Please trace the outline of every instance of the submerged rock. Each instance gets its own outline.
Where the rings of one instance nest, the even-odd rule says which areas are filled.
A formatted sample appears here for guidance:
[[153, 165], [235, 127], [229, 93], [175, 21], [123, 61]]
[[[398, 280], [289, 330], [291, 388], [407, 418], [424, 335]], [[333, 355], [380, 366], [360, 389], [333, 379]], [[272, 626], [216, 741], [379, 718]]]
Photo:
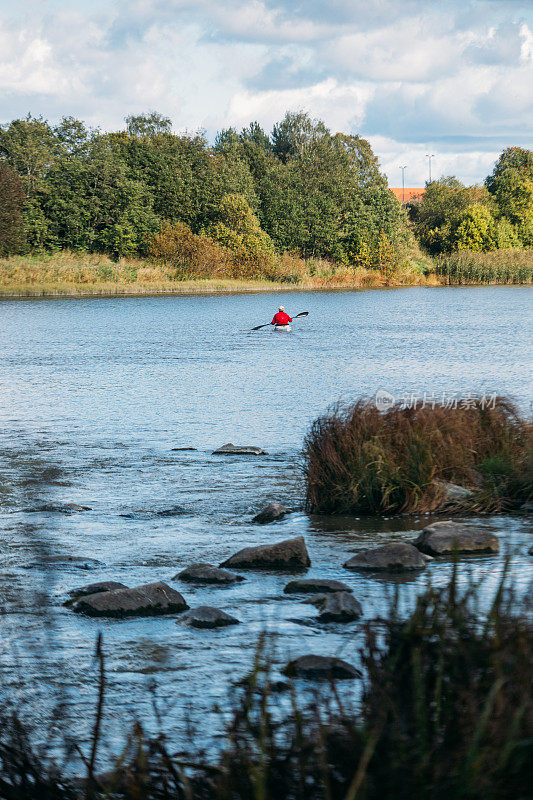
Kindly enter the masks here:
[[263, 569], [297, 571], [306, 570], [311, 564], [303, 536], [272, 544], [244, 548], [220, 564], [221, 567], [235, 567], [245, 569]]
[[352, 592], [351, 587], [344, 583], [336, 580], [307, 578], [292, 581], [285, 586], [284, 593], [289, 594], [295, 594], [345, 592]]
[[148, 520], [157, 517], [170, 517], [182, 515], [187, 513], [186, 509], [181, 506], [177, 505], [167, 509], [159, 510], [135, 511], [119, 514], [119, 517], [136, 520]]
[[40, 504], [36, 506], [23, 509], [24, 512], [29, 513], [44, 512], [70, 514], [93, 510], [89, 507], [72, 503], [65, 503], [53, 501], [46, 503]]
[[163, 517], [169, 517], [181, 515], [187, 513], [185, 508], [179, 505], [177, 505], [166, 509], [155, 512], [156, 516]]
[[130, 616], [148, 616], [174, 613], [184, 611], [189, 608], [182, 595], [163, 582], [156, 582], [136, 587], [102, 592], [96, 594], [88, 595], [77, 600], [73, 607], [75, 611], [92, 616], [125, 617]]
[[360, 603], [349, 592], [340, 591], [327, 594], [317, 597], [315, 603], [319, 609], [318, 620], [324, 622], [349, 622], [358, 619], [363, 613]]
[[533, 556], [533, 545], [529, 548], [528, 553], [529, 555]]
[[431, 555], [448, 555], [456, 553], [496, 553], [499, 548], [499, 541], [494, 534], [483, 529], [448, 520], [437, 522], [425, 528], [413, 544], [422, 552]]
[[179, 447], [175, 447], [171, 449], [171, 452], [190, 451], [197, 451], [197, 447], [187, 446], [183, 446]]
[[289, 513], [289, 510], [281, 504], [277, 502], [274, 502], [269, 504], [264, 508], [255, 516], [253, 518], [252, 522], [263, 524], [275, 521], [280, 520]]
[[21, 566], [25, 569], [42, 568], [54, 568], [66, 566], [86, 570], [91, 570], [104, 565], [103, 562], [96, 559], [67, 555], [60, 554], [56, 555], [44, 556]]
[[185, 612], [176, 623], [196, 628], [211, 629], [239, 624], [239, 620], [215, 607], [201, 606]]
[[253, 446], [249, 446], [235, 445], [231, 443], [228, 443], [214, 451], [213, 454], [228, 455], [267, 455], [266, 451], [259, 447]]
[[400, 572], [424, 569], [428, 559], [421, 554], [418, 549], [411, 544], [404, 542], [386, 544], [380, 547], [360, 550], [354, 556], [344, 563], [345, 568], [357, 571], [379, 571]]
[[361, 673], [351, 664], [339, 658], [314, 655], [305, 655], [289, 662], [281, 672], [290, 677], [300, 677], [319, 680], [329, 680], [336, 679], [340, 680], [349, 679], [353, 679], [361, 677]]
[[215, 566], [207, 563], [198, 562], [190, 565], [184, 570], [176, 575], [172, 580], [180, 580], [192, 583], [217, 584], [226, 585], [233, 584], [245, 580], [245, 578], [235, 573]]

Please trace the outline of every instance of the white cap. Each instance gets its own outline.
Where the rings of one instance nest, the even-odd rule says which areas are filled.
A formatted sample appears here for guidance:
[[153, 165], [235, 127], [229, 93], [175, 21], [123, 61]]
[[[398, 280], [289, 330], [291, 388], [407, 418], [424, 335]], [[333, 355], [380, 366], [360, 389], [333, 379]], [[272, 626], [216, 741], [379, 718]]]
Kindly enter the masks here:
[[284, 306], [280, 306], [279, 309], [279, 311], [283, 311], [284, 310]]

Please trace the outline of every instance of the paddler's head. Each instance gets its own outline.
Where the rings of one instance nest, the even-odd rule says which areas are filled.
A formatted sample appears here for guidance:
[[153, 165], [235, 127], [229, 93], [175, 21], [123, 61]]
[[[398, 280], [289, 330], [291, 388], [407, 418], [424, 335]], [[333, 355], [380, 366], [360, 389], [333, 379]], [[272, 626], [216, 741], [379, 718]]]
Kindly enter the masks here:
[[284, 311], [284, 306], [280, 306], [279, 309], [279, 311]]

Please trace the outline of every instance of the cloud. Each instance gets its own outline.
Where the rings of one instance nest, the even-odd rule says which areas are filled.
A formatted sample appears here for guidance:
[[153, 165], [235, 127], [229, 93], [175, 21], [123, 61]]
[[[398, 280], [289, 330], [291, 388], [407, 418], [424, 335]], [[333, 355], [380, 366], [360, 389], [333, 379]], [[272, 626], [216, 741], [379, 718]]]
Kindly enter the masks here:
[[124, 115], [154, 108], [171, 117], [176, 129], [204, 127], [211, 137], [222, 126], [246, 124], [256, 118], [268, 129], [289, 109], [302, 109], [323, 118], [331, 128], [368, 136], [392, 180], [399, 162], [409, 163], [410, 180], [422, 183], [426, 175], [425, 152], [438, 152], [438, 164], [468, 181], [483, 179], [499, 150], [512, 143], [531, 145], [533, 62], [533, 11], [526, 0], [449, 0], [443, 3], [420, 0], [329, 0], [225, 0], [114, 0], [21, 0], [19, 5], [0, 10], [0, 122], [31, 111], [53, 119], [72, 114], [104, 128], [122, 127]]

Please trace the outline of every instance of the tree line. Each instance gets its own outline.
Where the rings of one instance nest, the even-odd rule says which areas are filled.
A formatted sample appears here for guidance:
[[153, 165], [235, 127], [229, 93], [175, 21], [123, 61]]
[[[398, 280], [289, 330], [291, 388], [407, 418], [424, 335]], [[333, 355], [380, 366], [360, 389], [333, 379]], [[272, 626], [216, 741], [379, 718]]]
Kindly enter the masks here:
[[106, 133], [66, 116], [57, 126], [31, 115], [0, 126], [0, 255], [62, 249], [105, 253], [115, 257], [149, 255], [179, 264], [212, 259], [218, 263], [247, 263], [263, 275], [282, 252], [308, 259], [323, 259], [350, 267], [373, 267], [386, 271], [394, 268], [413, 245], [413, 231], [428, 253], [533, 246], [533, 153], [514, 147], [503, 152], [484, 186], [465, 187], [454, 177], [431, 182], [422, 200], [411, 202], [405, 212], [390, 191], [369, 142], [359, 136], [332, 132], [321, 122], [302, 112], [290, 112], [267, 134], [256, 121], [240, 131], [231, 128], [220, 131], [211, 146], [202, 132], [174, 135], [170, 119], [153, 112], [126, 118], [124, 130]]
[[304, 113], [287, 113], [268, 135], [255, 121], [240, 132], [232, 128], [221, 131], [211, 146], [202, 133], [173, 134], [171, 120], [156, 113], [127, 117], [125, 129], [114, 133], [89, 129], [82, 121], [69, 117], [54, 126], [43, 119], [29, 116], [0, 127], [0, 194], [3, 210], [0, 220], [0, 251], [4, 253], [65, 248], [109, 253], [114, 256], [145, 255], [171, 241], [202, 237], [240, 255], [295, 253], [304, 258], [322, 258], [346, 264], [397, 256], [411, 240], [406, 215], [392, 196], [369, 143], [361, 137], [330, 132], [324, 124]]
[[482, 186], [466, 186], [454, 177], [447, 177], [428, 183], [423, 197], [408, 204], [409, 216], [417, 236], [424, 248], [431, 254], [451, 253], [457, 251], [492, 251], [503, 249], [533, 247], [533, 152], [524, 148], [510, 147], [503, 151], [497, 161], [491, 174], [487, 177]]

